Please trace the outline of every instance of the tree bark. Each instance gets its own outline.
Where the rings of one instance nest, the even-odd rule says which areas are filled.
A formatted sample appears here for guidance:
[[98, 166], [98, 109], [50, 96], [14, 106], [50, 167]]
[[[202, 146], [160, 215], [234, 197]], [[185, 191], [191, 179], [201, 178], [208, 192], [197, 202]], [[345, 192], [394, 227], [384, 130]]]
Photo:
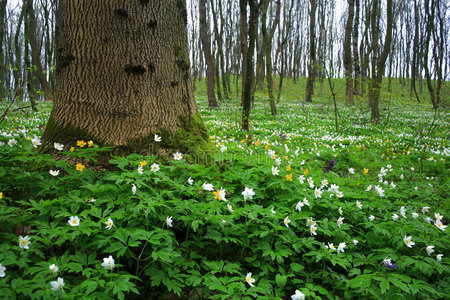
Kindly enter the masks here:
[[354, 0], [348, 0], [348, 14], [347, 21], [345, 29], [345, 33], [343, 49], [343, 62], [345, 70], [346, 84], [346, 104], [351, 106], [354, 105], [353, 95], [353, 91], [352, 62], [352, 51], [351, 42], [353, 22], [354, 10]]
[[353, 61], [354, 74], [353, 97], [354, 102], [354, 96], [360, 96], [360, 78], [361, 74], [360, 67], [358, 47], [359, 31], [359, 24], [360, 4], [360, 0], [354, 0], [354, 4], [355, 12], [354, 10], [353, 31], [352, 35]]
[[[207, 132], [197, 111], [190, 78], [187, 33], [187, 13], [185, 5], [181, 1], [175, 0], [159, 1], [152, 5], [145, 1], [93, 0], [89, 1], [61, 0], [58, 7], [56, 25], [56, 64], [57, 85], [53, 109], [42, 139], [43, 149], [50, 150], [55, 142], [62, 143], [68, 147], [75, 145], [77, 140], [93, 140], [96, 144], [116, 146], [116, 150], [122, 153], [145, 151], [145, 153], [162, 154], [172, 150], [186, 152], [191, 151], [192, 155], [206, 155], [210, 145]], [[162, 143], [153, 143], [154, 133], [162, 137]]]
[[206, 20], [206, 0], [199, 0], [199, 6], [200, 38], [207, 67], [207, 89], [209, 108], [217, 108], [218, 106], [214, 91], [215, 81], [215, 74], [214, 59], [211, 53], [210, 40], [208, 34], [208, 26]]
[[[3, 45], [4, 35], [6, 24], [5, 20], [6, 18], [6, 10], [7, 0], [1, 0], [0, 3], [0, 40], [2, 45]], [[5, 60], [5, 56], [3, 50], [3, 46], [1, 46], [0, 49], [0, 82], [1, 80], [0, 89], [0, 99], [5, 96], [4, 93], [5, 93], [4, 74], [4, 70], [6, 69], [6, 65], [4, 61]]]
[[309, 56], [308, 73], [308, 77], [306, 85], [306, 91], [305, 102], [312, 102], [312, 96], [314, 92], [315, 71], [316, 67], [315, 31], [315, 24], [316, 2], [318, 0], [310, 0], [310, 9], [309, 32]]
[[[243, 106], [241, 127], [243, 131], [249, 131], [249, 119], [254, 83], [254, 75], [253, 60], [256, 36], [256, 29], [258, 9], [256, 0], [240, 0], [241, 36], [244, 32], [248, 32], [248, 47], [246, 42], [247, 38], [246, 35], [241, 38], [241, 42], [245, 41], [245, 51], [243, 57], [243, 66], [245, 63], [245, 72], [242, 76], [242, 108]], [[247, 2], [250, 9], [250, 15], [248, 23], [246, 25], [247, 6]], [[242, 27], [247, 28], [247, 29], [242, 30]]]
[[47, 102], [53, 100], [53, 93], [47, 80], [47, 79], [43, 73], [43, 69], [40, 58], [40, 50], [37, 44], [37, 24], [32, 0], [27, 0], [27, 9], [29, 25], [28, 38], [29, 36], [29, 42], [31, 46], [31, 50], [32, 62], [35, 67], [36, 65], [36, 74], [39, 81], [44, 92], [44, 98]]
[[378, 124], [380, 120], [379, 105], [379, 100], [381, 84], [385, 69], [386, 61], [391, 48], [393, 17], [393, 0], [387, 0], [387, 19], [386, 32], [383, 49], [383, 50], [378, 57], [378, 31], [377, 20], [379, 19], [377, 15], [379, 8], [378, 0], [374, 0], [373, 3], [371, 20], [372, 24], [372, 80], [369, 86], [369, 106], [371, 110], [371, 121]]

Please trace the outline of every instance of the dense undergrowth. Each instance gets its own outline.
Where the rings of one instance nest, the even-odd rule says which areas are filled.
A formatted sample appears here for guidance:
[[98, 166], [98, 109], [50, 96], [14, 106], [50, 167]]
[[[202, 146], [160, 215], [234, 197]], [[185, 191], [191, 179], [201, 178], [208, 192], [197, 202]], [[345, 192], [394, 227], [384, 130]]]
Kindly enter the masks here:
[[50, 103], [40, 104], [40, 114], [13, 113], [1, 124], [0, 147], [0, 297], [4, 299], [26, 298], [175, 299], [289, 299], [298, 290], [309, 299], [363, 298], [395, 299], [444, 298], [450, 294], [448, 217], [450, 188], [448, 164], [449, 113], [445, 111], [432, 112], [427, 106], [396, 100], [382, 103], [383, 118], [380, 125], [371, 124], [365, 103], [350, 107], [338, 106], [338, 129], [336, 133], [334, 111], [329, 99], [316, 99], [312, 105], [282, 97], [278, 118], [271, 117], [265, 94], [257, 94], [251, 118], [251, 135], [239, 131], [239, 103], [237, 99], [222, 102], [219, 110], [206, 110], [206, 98], [198, 97], [200, 109], [218, 151], [213, 164], [206, 166], [188, 163], [176, 152], [168, 162], [135, 154], [111, 159], [109, 168], [93, 168], [96, 155], [106, 150], [84, 141], [74, 145], [60, 145], [60, 161], [47, 154], [38, 154], [39, 139], [50, 110]]

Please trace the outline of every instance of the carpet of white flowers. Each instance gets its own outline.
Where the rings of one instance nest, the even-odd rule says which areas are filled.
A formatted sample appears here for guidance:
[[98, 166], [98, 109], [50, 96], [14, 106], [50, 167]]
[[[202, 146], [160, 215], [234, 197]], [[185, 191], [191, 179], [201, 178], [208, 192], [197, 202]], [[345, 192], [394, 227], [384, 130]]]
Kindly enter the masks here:
[[[207, 110], [205, 98], [199, 97], [199, 108], [217, 151], [208, 165], [195, 164], [183, 149], [178, 149], [165, 158], [132, 154], [126, 157], [113, 157], [108, 168], [96, 168], [96, 158], [107, 150], [90, 141], [79, 141], [73, 145], [54, 144], [55, 149], [64, 159], [55, 160], [50, 154], [39, 154], [40, 138], [51, 104], [43, 103], [39, 114], [12, 113], [0, 126], [0, 298], [6, 298], [173, 299], [325, 299], [349, 298], [400, 299], [445, 298], [450, 294], [449, 258], [450, 240], [448, 232], [450, 177], [448, 168], [450, 115], [445, 111], [434, 112], [426, 105], [395, 103], [383, 111], [382, 122], [378, 126], [369, 122], [370, 112], [362, 106], [351, 107], [338, 106], [337, 131], [333, 105], [324, 102], [306, 104], [286, 100], [278, 106], [279, 116], [271, 118], [267, 100], [257, 98], [250, 119], [251, 133], [240, 132], [240, 109], [238, 100], [223, 101], [219, 110]], [[148, 146], [161, 142], [161, 137], [155, 135]]]

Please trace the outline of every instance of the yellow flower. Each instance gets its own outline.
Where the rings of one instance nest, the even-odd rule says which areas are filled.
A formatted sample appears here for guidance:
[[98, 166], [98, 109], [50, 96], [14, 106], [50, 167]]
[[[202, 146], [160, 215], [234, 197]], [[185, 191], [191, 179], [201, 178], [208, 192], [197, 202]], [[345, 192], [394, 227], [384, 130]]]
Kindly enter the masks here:
[[268, 145], [265, 145], [265, 148], [266, 150], [270, 148], [269, 147]]
[[82, 148], [86, 145], [86, 144], [87, 143], [82, 140], [77, 140], [77, 146], [81, 147]]
[[94, 142], [92, 141], [88, 141], [88, 147], [94, 147]]
[[366, 174], [367, 174], [369, 170], [366, 168], [365, 167], [363, 173]]
[[291, 167], [292, 166], [288, 165], [286, 170], [289, 171], [291, 170]]
[[75, 149], [76, 148], [72, 147], [68, 150], [71, 152], [73, 152]]
[[257, 146], [261, 144], [260, 143], [259, 141], [255, 141], [255, 145]]
[[1, 191], [0, 193], [0, 199], [4, 198], [3, 197], [3, 193]]
[[83, 164], [79, 163], [76, 165], [76, 170], [82, 172], [85, 167]]
[[305, 169], [304, 173], [305, 177], [309, 172], [309, 170], [307, 169]]
[[146, 165], [148, 163], [146, 161], [142, 161], [141, 163], [140, 161], [140, 166], [142, 167]]
[[288, 181], [292, 181], [292, 177], [293, 175], [292, 174], [288, 174], [287, 176], [286, 174], [286, 180]]

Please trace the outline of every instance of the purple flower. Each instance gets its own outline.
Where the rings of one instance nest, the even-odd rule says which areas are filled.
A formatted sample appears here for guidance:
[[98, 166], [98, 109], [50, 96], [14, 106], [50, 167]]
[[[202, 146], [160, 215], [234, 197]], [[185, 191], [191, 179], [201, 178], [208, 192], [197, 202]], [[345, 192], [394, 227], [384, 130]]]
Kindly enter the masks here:
[[387, 268], [389, 268], [396, 269], [395, 264], [396, 263], [392, 263], [390, 258], [389, 260], [387, 257], [384, 259], [384, 263]]
[[285, 134], [281, 133], [279, 135], [281, 140], [283, 141], [286, 140], [287, 136]]
[[324, 172], [327, 173], [334, 168], [335, 164], [335, 160], [333, 159], [332, 158], [325, 168]]

